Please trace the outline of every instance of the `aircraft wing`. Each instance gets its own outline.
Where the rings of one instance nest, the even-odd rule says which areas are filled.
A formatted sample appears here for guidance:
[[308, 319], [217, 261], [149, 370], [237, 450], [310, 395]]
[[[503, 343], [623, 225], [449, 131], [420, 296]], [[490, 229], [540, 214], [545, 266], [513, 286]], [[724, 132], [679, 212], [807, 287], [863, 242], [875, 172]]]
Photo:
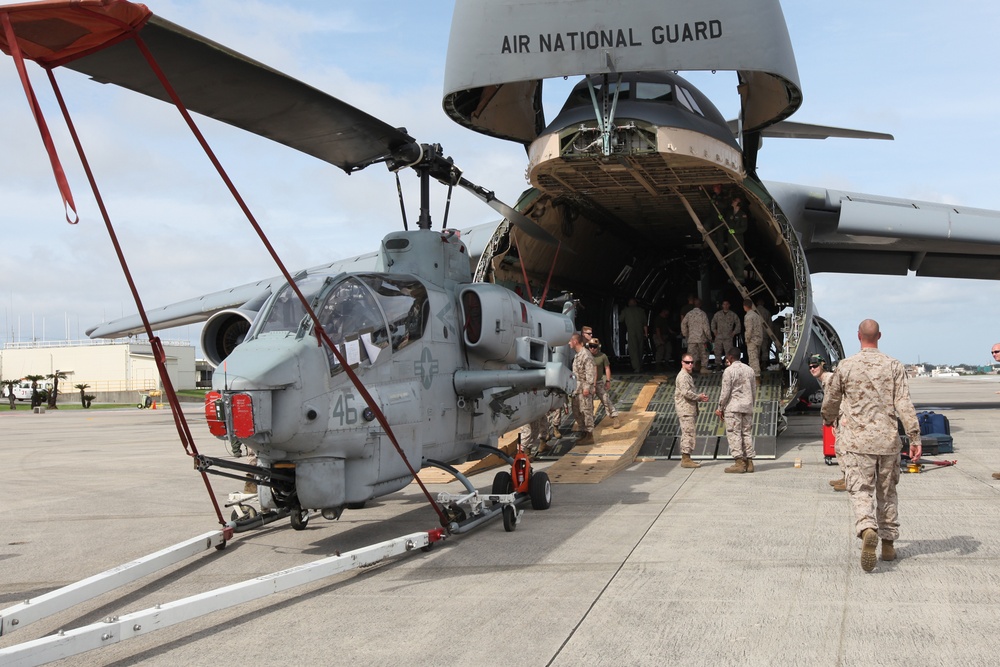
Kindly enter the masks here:
[[[256, 312], [261, 308], [268, 297], [286, 282], [281, 275], [270, 278], [192, 298], [159, 308], [145, 311], [153, 330], [177, 327], [205, 321], [218, 312], [233, 308]], [[140, 316], [135, 314], [91, 327], [85, 333], [92, 338], [113, 338], [144, 333], [144, 327]], [[321, 272], [333, 275], [343, 272], [358, 271], [372, 271], [376, 269], [377, 253], [373, 252], [306, 269], [307, 273]]]
[[[265, 299], [284, 282], [284, 278], [275, 278], [216, 292], [179, 302], [163, 307], [146, 311], [147, 317], [153, 330], [183, 326], [204, 321], [216, 313], [231, 308], [239, 308], [251, 303], [262, 305]], [[86, 330], [86, 334], [92, 338], [114, 338], [144, 333], [144, 326], [141, 317], [137, 314], [97, 325]]]
[[1000, 211], [873, 195], [784, 183], [766, 183], [767, 187], [799, 234], [811, 271], [892, 275], [906, 275], [909, 271], [921, 276], [1000, 280]]
[[[761, 131], [761, 136], [765, 138], [786, 138], [809, 139], [847, 138], [864, 139], [893, 140], [893, 135], [886, 133], [858, 130], [811, 124], [789, 121], [785, 120], [773, 124]], [[739, 135], [739, 120], [731, 119], [726, 122], [735, 137]]]

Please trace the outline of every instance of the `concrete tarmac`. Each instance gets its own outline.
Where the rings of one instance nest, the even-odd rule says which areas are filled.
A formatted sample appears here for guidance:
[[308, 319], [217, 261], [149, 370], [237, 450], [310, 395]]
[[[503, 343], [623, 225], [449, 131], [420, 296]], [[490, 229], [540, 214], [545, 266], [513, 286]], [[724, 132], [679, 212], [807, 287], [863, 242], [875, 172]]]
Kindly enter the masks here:
[[[599, 485], [554, 485], [551, 510], [526, 512], [515, 533], [506, 533], [498, 520], [469, 534], [357, 573], [303, 586], [55, 663], [66, 665], [559, 665], [995, 665], [1000, 650], [1000, 484], [990, 474], [1000, 470], [1000, 376], [915, 380], [909, 384], [918, 409], [936, 409], [949, 417], [955, 442], [957, 466], [903, 475], [899, 486], [901, 531], [897, 560], [864, 574], [847, 497], [826, 483], [840, 473], [823, 462], [818, 412], [790, 415], [774, 461], [761, 461], [753, 475], [724, 475], [725, 461], [709, 462], [692, 471], [671, 460], [638, 463]], [[0, 522], [0, 610], [218, 527], [203, 483], [180, 446], [169, 411], [0, 412], [0, 448], [4, 502]], [[405, 534], [436, 527], [437, 518], [414, 485], [331, 522], [315, 516], [304, 531], [293, 531], [285, 520], [236, 537], [224, 551], [210, 550], [161, 573], [1, 637], [0, 648], [227, 585]], [[201, 453], [224, 457], [226, 446], [208, 435], [198, 405], [185, 410]], [[241, 485], [231, 480], [211, 479], [220, 504]], [[472, 478], [477, 487], [488, 490], [494, 472]], [[431, 486], [432, 492], [460, 489], [454, 484]]]

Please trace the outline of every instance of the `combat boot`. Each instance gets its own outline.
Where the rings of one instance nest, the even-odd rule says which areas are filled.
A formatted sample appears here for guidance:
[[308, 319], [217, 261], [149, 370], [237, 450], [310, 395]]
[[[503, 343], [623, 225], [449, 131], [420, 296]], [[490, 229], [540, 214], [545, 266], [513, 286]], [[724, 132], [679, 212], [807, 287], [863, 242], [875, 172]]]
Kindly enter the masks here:
[[837, 480], [837, 482], [831, 485], [834, 491], [839, 492], [844, 492], [847, 490], [846, 485], [846, 479], [840, 479], [842, 480]]
[[745, 472], [748, 473], [753, 473], [754, 471], [754, 465], [752, 459], [753, 458], [747, 458], [745, 459], [746, 463], [746, 468]]
[[992, 478], [1000, 480], [1000, 472], [996, 472], [998, 473], [992, 473]]
[[243, 493], [246, 494], [257, 494], [257, 484], [253, 480], [249, 479], [245, 483]]
[[700, 463], [696, 462], [692, 460], [690, 454], [682, 453], [681, 462], [681, 468], [700, 468]]
[[747, 468], [746, 459], [738, 457], [734, 460], [734, 464], [724, 469], [724, 473], [736, 473], [741, 474], [746, 472]]
[[862, 533], [862, 541], [863, 541], [860, 561], [861, 567], [865, 572], [869, 572], [874, 569], [877, 561], [876, 550], [879, 539], [876, 531], [871, 528], [867, 528]]
[[612, 424], [614, 429], [620, 429], [622, 424], [619, 415], [614, 415], [612, 418]]
[[881, 542], [881, 557], [883, 561], [892, 561], [896, 559], [896, 553], [893, 541], [883, 539]]
[[576, 444], [581, 445], [591, 445], [595, 443], [594, 438], [592, 432], [584, 432], [584, 434], [578, 439]]
[[842, 474], [842, 476], [836, 479], [830, 480], [828, 482], [830, 486], [836, 486], [843, 483], [846, 483], [846, 478]]
[[558, 439], [562, 439], [563, 436], [560, 430], [557, 427], [553, 429], [553, 437], [558, 440]]

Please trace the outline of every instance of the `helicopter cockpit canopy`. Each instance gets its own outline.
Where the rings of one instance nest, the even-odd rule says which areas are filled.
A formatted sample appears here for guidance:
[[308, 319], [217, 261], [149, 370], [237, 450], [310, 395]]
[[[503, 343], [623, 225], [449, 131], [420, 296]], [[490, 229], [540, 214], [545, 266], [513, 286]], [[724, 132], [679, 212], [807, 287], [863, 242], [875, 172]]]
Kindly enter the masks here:
[[[408, 275], [358, 274], [333, 276], [314, 274], [295, 279], [303, 294], [314, 306], [316, 314], [326, 333], [352, 367], [374, 364], [385, 349], [398, 350], [423, 337], [430, 310], [426, 288], [417, 278]], [[276, 295], [254, 336], [275, 332], [295, 333], [298, 338], [310, 335], [313, 327], [293, 290], [286, 284]], [[343, 370], [333, 353], [328, 353], [332, 375]]]

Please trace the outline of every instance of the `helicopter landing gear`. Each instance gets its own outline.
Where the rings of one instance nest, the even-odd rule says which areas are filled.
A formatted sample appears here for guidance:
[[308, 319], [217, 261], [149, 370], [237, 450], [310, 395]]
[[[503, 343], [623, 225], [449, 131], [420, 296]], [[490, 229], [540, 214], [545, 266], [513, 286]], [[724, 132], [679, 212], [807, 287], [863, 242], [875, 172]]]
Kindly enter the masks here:
[[295, 530], [300, 531], [306, 529], [310, 516], [308, 510], [303, 510], [298, 504], [291, 506], [289, 514], [291, 525]]
[[464, 533], [501, 514], [505, 531], [513, 532], [522, 519], [523, 511], [519, 506], [530, 501], [533, 509], [544, 510], [551, 506], [552, 494], [551, 483], [546, 473], [532, 470], [529, 458], [521, 450], [513, 457], [493, 447], [481, 447], [492, 453], [502, 456], [511, 466], [509, 470], [499, 470], [494, 477], [489, 494], [481, 495], [461, 472], [447, 464], [429, 459], [424, 461], [424, 465], [439, 468], [452, 474], [466, 487], [466, 493], [461, 494], [439, 493], [436, 501], [444, 507], [449, 520], [448, 531], [454, 533]]

